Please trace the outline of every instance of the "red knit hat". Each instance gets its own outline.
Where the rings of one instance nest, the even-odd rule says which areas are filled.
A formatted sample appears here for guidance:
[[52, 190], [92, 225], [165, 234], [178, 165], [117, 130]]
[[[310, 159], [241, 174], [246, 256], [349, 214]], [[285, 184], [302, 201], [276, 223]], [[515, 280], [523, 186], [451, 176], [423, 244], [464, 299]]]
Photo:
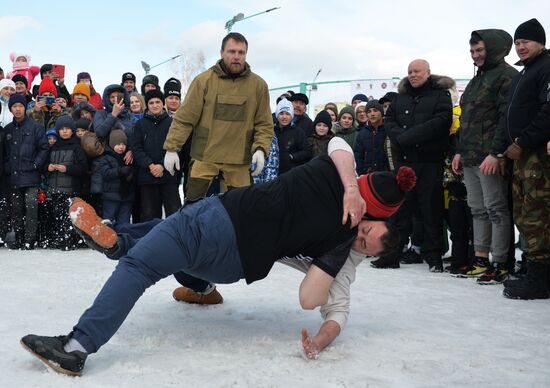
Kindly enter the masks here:
[[46, 92], [52, 93], [55, 97], [58, 97], [58, 93], [55, 85], [52, 79], [48, 77], [45, 77], [41, 82], [39, 89], [39, 95], [41, 95]]
[[403, 166], [399, 168], [396, 176], [390, 172], [376, 172], [367, 174], [360, 176], [357, 180], [361, 196], [365, 200], [367, 207], [367, 214], [372, 217], [383, 219], [390, 217], [398, 210], [404, 199], [405, 192], [412, 190], [416, 183], [416, 176], [414, 172], [410, 167]]

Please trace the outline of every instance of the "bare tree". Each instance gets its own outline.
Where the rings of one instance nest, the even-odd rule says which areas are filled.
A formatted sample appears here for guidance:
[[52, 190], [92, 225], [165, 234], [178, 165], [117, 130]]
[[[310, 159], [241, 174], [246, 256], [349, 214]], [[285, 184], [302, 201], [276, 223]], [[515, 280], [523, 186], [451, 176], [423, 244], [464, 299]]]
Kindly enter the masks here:
[[176, 76], [182, 83], [182, 97], [185, 95], [192, 81], [197, 75], [205, 70], [205, 56], [202, 50], [193, 50], [185, 49], [181, 51], [181, 56], [172, 63], [173, 70]]

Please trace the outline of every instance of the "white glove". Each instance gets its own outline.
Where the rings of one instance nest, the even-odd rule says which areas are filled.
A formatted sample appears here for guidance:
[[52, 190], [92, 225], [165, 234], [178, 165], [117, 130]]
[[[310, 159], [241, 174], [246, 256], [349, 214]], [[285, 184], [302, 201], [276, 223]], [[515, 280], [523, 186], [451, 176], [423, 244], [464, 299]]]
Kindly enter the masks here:
[[264, 153], [262, 150], [258, 149], [253, 155], [252, 158], [251, 171], [252, 171], [251, 175], [254, 176], [258, 176], [262, 171], [264, 167], [265, 162], [265, 158]]
[[178, 153], [173, 151], [166, 151], [166, 153], [164, 159], [164, 168], [172, 175], [176, 174], [175, 173], [175, 169], [179, 171], [180, 169], [180, 162]]

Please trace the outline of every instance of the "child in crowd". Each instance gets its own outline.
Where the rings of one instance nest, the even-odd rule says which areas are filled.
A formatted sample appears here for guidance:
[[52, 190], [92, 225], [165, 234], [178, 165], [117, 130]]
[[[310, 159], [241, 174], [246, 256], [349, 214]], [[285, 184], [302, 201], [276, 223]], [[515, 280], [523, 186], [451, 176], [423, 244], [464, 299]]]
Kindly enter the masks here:
[[344, 139], [353, 149], [355, 144], [357, 133], [354, 122], [355, 122], [355, 110], [350, 106], [345, 106], [340, 112], [338, 116], [338, 122], [334, 124], [333, 129], [336, 136]]
[[48, 196], [52, 198], [52, 233], [50, 246], [65, 250], [71, 250], [77, 247], [78, 236], [72, 227], [68, 213], [70, 198], [80, 195], [82, 178], [87, 170], [87, 159], [81, 147], [79, 138], [75, 136], [75, 122], [69, 115], [63, 115], [57, 119], [55, 128], [58, 134], [58, 141], [50, 149], [49, 162], [46, 169]]
[[132, 211], [132, 207], [135, 194], [134, 180], [135, 176], [134, 168], [130, 165], [126, 165], [124, 161], [125, 154], [129, 151], [127, 147], [128, 141], [126, 134], [122, 129], [111, 129], [109, 136], [109, 142], [105, 149], [104, 153], [97, 161], [102, 179], [102, 198], [103, 218], [120, 223], [129, 223]]
[[365, 104], [364, 108], [366, 113], [367, 122], [357, 136], [354, 148], [354, 155], [356, 163], [357, 174], [361, 175], [377, 171], [389, 171], [388, 160], [384, 146], [386, 139], [386, 134], [383, 123], [383, 105], [376, 100], [372, 100]]
[[317, 115], [313, 123], [314, 128], [314, 132], [308, 139], [311, 146], [312, 152], [313, 157], [323, 155], [327, 155], [327, 150], [329, 141], [334, 137], [334, 135], [331, 130], [332, 125], [332, 121], [330, 113], [326, 110], [321, 110]]

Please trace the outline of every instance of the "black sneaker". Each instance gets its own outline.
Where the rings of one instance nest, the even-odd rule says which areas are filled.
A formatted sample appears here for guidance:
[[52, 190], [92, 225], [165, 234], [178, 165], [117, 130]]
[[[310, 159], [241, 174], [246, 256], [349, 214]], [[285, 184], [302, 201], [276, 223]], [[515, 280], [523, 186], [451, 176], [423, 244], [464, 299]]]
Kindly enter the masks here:
[[477, 284], [484, 285], [500, 284], [504, 282], [509, 276], [509, 272], [507, 268], [505, 263], [497, 263], [495, 267], [491, 265], [487, 269], [484, 274], [477, 278]]
[[419, 253], [416, 252], [413, 248], [409, 248], [406, 252], [404, 252], [400, 260], [401, 264], [419, 264], [423, 263], [423, 261]]
[[22, 338], [20, 342], [25, 349], [38, 358], [47, 366], [51, 368], [56, 372], [72, 376], [80, 376], [86, 360], [87, 354], [79, 351], [75, 351], [68, 353], [64, 351], [64, 346], [68, 341], [70, 336], [59, 336], [53, 337], [32, 335], [32, 334]]
[[435, 273], [440, 273], [444, 272], [443, 265], [444, 264], [440, 261], [438, 262], [433, 262], [429, 263], [429, 271]]

